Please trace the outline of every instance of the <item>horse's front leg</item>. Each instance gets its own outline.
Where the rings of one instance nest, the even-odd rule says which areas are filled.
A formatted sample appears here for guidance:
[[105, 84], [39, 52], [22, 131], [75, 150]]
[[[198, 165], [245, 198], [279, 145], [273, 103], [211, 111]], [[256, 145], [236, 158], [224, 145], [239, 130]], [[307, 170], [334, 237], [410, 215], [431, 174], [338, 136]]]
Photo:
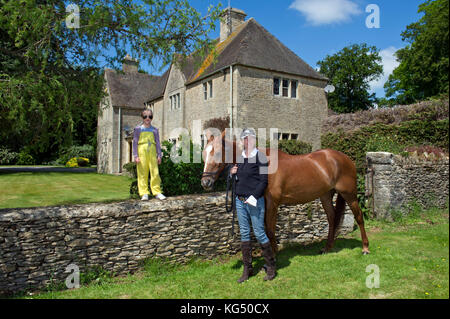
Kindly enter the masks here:
[[265, 224], [266, 234], [270, 241], [272, 248], [273, 253], [275, 254], [278, 252], [278, 248], [275, 234], [276, 230], [277, 217], [278, 205], [274, 200], [270, 194], [270, 193], [266, 192], [265, 197]]

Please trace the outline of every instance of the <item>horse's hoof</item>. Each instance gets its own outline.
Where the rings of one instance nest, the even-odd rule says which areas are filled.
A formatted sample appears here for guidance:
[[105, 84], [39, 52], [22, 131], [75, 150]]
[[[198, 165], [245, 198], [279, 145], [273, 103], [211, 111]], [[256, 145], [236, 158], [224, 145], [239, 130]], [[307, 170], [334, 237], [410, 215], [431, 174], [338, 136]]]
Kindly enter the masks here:
[[371, 253], [368, 251], [363, 251], [362, 254], [365, 255], [367, 255]]

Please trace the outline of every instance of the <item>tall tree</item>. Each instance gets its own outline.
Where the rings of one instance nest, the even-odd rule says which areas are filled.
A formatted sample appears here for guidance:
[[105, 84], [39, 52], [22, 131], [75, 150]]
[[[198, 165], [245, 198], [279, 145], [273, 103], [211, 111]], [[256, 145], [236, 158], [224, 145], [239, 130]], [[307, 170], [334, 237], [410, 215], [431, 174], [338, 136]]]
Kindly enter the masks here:
[[106, 61], [109, 67], [118, 68], [126, 52], [142, 60], [147, 60], [151, 66], [167, 65], [175, 54], [186, 55], [194, 51], [203, 52], [208, 50], [211, 42], [207, 34], [214, 28], [220, 12], [219, 7], [210, 6], [206, 15], [202, 15], [185, 0], [73, 0], [70, 7], [67, 1], [57, 0], [0, 0], [0, 123], [0, 144], [16, 151], [23, 150], [43, 160], [53, 156], [61, 146], [69, 146], [74, 143], [89, 143], [95, 140], [97, 106], [102, 96], [102, 66], [98, 61]]
[[355, 44], [345, 47], [334, 55], [328, 55], [322, 60], [317, 62], [321, 73], [328, 77], [335, 87], [335, 91], [329, 94], [329, 107], [336, 112], [341, 113], [347, 113], [369, 109], [376, 101], [375, 94], [369, 94], [369, 82], [378, 78], [383, 72], [379, 52], [376, 47], [364, 44]]
[[419, 5], [418, 12], [424, 14], [420, 20], [407, 26], [405, 31], [401, 34], [402, 40], [410, 43], [405, 47], [396, 52], [397, 59], [400, 63], [390, 76], [384, 87], [385, 87], [386, 96], [394, 99], [396, 103], [405, 104], [411, 103], [425, 98], [432, 97], [442, 94], [448, 94], [449, 86], [448, 74], [449, 72], [449, 0], [429, 0]]

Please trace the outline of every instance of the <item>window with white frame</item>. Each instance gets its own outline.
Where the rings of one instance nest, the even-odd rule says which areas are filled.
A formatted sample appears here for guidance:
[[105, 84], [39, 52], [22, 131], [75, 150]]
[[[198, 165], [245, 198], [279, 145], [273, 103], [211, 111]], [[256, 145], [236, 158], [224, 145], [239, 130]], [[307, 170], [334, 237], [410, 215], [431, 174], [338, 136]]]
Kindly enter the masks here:
[[213, 96], [213, 81], [211, 80], [207, 82], [204, 82], [203, 85], [203, 90], [204, 100], [211, 99]]
[[180, 93], [176, 93], [178, 94], [174, 94], [169, 97], [170, 103], [170, 110], [180, 109], [181, 108]]
[[296, 80], [289, 79], [285, 78], [275, 77], [273, 79], [273, 95], [276, 96], [280, 96], [290, 98], [297, 98], [298, 81]]

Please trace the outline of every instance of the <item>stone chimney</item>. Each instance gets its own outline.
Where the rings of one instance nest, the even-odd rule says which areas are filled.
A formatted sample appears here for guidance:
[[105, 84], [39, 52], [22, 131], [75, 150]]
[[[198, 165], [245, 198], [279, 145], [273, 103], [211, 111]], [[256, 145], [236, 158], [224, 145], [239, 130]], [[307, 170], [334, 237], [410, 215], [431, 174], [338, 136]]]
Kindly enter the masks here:
[[244, 22], [246, 15], [244, 11], [234, 8], [228, 7], [222, 11], [221, 15], [220, 24], [220, 42], [224, 41], [232, 32], [234, 32], [237, 27]]
[[137, 73], [138, 71], [138, 67], [139, 63], [137, 59], [133, 59], [132, 57], [127, 54], [124, 59], [123, 61], [122, 68], [123, 72], [128, 73]]

